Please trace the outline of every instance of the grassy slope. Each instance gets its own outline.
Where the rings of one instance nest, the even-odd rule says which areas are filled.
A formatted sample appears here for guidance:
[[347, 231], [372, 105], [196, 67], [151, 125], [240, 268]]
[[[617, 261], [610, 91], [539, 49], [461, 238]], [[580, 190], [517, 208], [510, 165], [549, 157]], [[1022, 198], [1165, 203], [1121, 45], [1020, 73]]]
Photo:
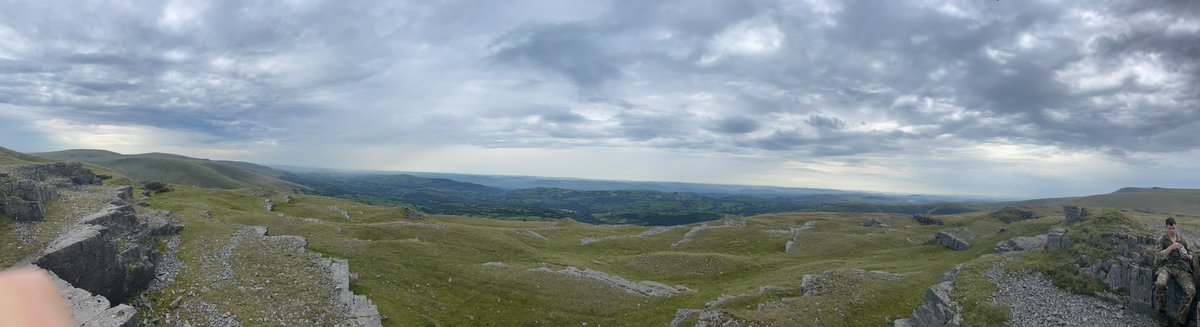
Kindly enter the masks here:
[[0, 171], [17, 166], [49, 162], [49, 160], [34, 156], [14, 151], [6, 148], [0, 147]]
[[[295, 195], [292, 205], [275, 196], [276, 213], [263, 211], [261, 199], [239, 191], [179, 187], [150, 200], [151, 207], [174, 211], [190, 228], [184, 235], [184, 249], [228, 235], [240, 225], [267, 225], [273, 235], [300, 235], [308, 238], [311, 250], [351, 260], [351, 269], [361, 277], [352, 284], [357, 292], [368, 295], [389, 318], [387, 325], [581, 325], [666, 325], [680, 308], [698, 309], [723, 294], [751, 294], [724, 308], [739, 318], [771, 324], [813, 323], [843, 325], [877, 325], [887, 319], [908, 315], [921, 301], [925, 290], [953, 266], [990, 252], [995, 243], [1017, 234], [1043, 234], [1050, 218], [1008, 225], [970, 217], [952, 217], [946, 227], [915, 226], [905, 215], [791, 214], [754, 217], [747, 228], [708, 230], [686, 245], [670, 248], [688, 229], [678, 229], [649, 238], [635, 237], [648, 227], [595, 226], [565, 221], [556, 223], [503, 221], [437, 215], [422, 223], [403, 222], [400, 209], [367, 206], [329, 198]], [[864, 282], [867, 297], [839, 296], [794, 298], [789, 310], [757, 312], [753, 305], [795, 296], [803, 275], [850, 267], [904, 274], [903, 282]], [[670, 285], [684, 285], [698, 292], [667, 298], [650, 298], [629, 294], [589, 281], [528, 270], [543, 265], [559, 270], [567, 266], [590, 268], [635, 281], [650, 280]], [[939, 230], [956, 230], [964, 227], [980, 235], [970, 250], [958, 252], [922, 243]], [[821, 221], [816, 229], [803, 235], [795, 254], [782, 253], [788, 237], [764, 231], [798, 226], [811, 220]], [[857, 226], [866, 217], [879, 217], [896, 227], [886, 230]], [[763, 285], [779, 285], [785, 291], [758, 295], [756, 290]], [[581, 238], [624, 237], [583, 246]], [[352, 222], [327, 207], [335, 205], [351, 213]], [[509, 268], [482, 267], [485, 262], [504, 262]], [[524, 233], [531, 229], [548, 239], [544, 241]], [[211, 221], [200, 217], [205, 209], [214, 215]], [[180, 257], [193, 261], [184, 250]], [[995, 232], [1003, 226], [1008, 232]]]
[[1200, 189], [1140, 189], [1133, 191], [1124, 190], [1119, 192], [1081, 197], [1042, 199], [1017, 202], [1013, 204], [1025, 206], [1034, 206], [1057, 207], [1064, 205], [1073, 205], [1096, 208], [1109, 208], [1141, 210], [1163, 213], [1200, 213]]
[[38, 154], [50, 159], [90, 163], [111, 169], [131, 178], [205, 187], [230, 189], [251, 187], [278, 190], [289, 190], [301, 188], [301, 186], [278, 179], [282, 172], [264, 166], [242, 162], [206, 160], [171, 154], [155, 153], [132, 155], [125, 155], [103, 150], [67, 150]]

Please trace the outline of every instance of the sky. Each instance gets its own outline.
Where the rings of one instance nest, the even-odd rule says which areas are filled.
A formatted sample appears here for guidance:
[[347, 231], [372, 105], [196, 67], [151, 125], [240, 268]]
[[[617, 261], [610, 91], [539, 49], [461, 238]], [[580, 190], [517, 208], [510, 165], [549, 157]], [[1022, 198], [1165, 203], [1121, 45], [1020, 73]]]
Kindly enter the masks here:
[[1079, 1], [824, 1], [593, 0], [439, 1], [0, 1], [0, 146], [28, 153], [87, 147], [124, 153], [165, 152], [207, 158], [313, 167], [811, 187], [903, 193], [982, 195], [1027, 198], [1107, 193], [1125, 186], [1200, 187], [1200, 2], [1183, 0]]

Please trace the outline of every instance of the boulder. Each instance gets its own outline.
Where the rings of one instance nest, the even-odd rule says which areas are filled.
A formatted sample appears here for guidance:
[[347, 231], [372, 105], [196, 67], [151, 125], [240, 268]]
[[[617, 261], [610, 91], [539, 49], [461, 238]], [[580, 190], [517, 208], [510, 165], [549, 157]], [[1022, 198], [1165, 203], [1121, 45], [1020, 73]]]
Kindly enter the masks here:
[[1053, 252], [1070, 247], [1072, 243], [1068, 236], [1066, 234], [1066, 230], [1062, 228], [1051, 228], [1047, 235], [1047, 239], [1046, 248], [1047, 252]]
[[154, 181], [144, 183], [141, 187], [144, 195], [150, 195], [148, 194], [167, 192], [170, 190], [165, 183]]
[[912, 219], [921, 225], [943, 225], [944, 221], [927, 216], [923, 215], [916, 214], [912, 216]]
[[890, 227], [890, 225], [876, 218], [869, 218], [860, 225], [864, 227], [881, 228], [885, 228]]
[[944, 232], [938, 232], [935, 236], [935, 243], [956, 251], [966, 250], [970, 245], [968, 242], [952, 234]]
[[1077, 206], [1065, 205], [1064, 204], [1063, 209], [1065, 220], [1067, 224], [1073, 224], [1082, 220], [1083, 216], [1083, 209]]
[[0, 184], [0, 212], [7, 215], [16, 221], [40, 221], [45, 219], [44, 203], [58, 198], [57, 187], [50, 184], [27, 179]]
[[133, 189], [130, 185], [117, 189], [117, 198], [123, 200], [127, 203], [133, 200]]

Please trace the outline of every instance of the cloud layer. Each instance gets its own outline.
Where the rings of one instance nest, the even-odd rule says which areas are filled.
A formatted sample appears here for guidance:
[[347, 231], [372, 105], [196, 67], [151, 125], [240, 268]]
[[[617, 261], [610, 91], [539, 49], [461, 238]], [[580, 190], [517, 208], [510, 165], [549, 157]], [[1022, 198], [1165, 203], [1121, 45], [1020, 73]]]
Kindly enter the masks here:
[[[1200, 5], [1193, 1], [906, 1], [564, 1], [364, 3], [321, 1], [169, 1], [148, 5], [116, 1], [64, 2], [0, 1], [0, 140], [6, 146], [29, 151], [95, 146], [123, 152], [166, 151], [293, 165], [793, 185], [909, 192], [994, 194], [1024, 196], [1100, 193], [1127, 184], [1200, 187], [1200, 178], [1185, 173], [1200, 168]], [[595, 165], [601, 154], [623, 164]]]

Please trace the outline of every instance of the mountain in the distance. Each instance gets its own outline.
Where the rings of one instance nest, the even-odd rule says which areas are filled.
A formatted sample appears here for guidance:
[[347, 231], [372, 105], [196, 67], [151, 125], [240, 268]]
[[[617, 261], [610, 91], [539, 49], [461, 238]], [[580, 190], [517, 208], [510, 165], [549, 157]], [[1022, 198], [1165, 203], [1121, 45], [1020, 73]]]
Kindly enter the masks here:
[[306, 187], [279, 179], [283, 172], [270, 167], [244, 162], [201, 159], [174, 154], [154, 153], [127, 155], [104, 150], [82, 149], [74, 149], [52, 152], [38, 153], [32, 154], [38, 157], [61, 161], [76, 161], [92, 164], [112, 170], [134, 179], [165, 182], [177, 184], [214, 188], [232, 189], [241, 188], [260, 188], [287, 191]]

